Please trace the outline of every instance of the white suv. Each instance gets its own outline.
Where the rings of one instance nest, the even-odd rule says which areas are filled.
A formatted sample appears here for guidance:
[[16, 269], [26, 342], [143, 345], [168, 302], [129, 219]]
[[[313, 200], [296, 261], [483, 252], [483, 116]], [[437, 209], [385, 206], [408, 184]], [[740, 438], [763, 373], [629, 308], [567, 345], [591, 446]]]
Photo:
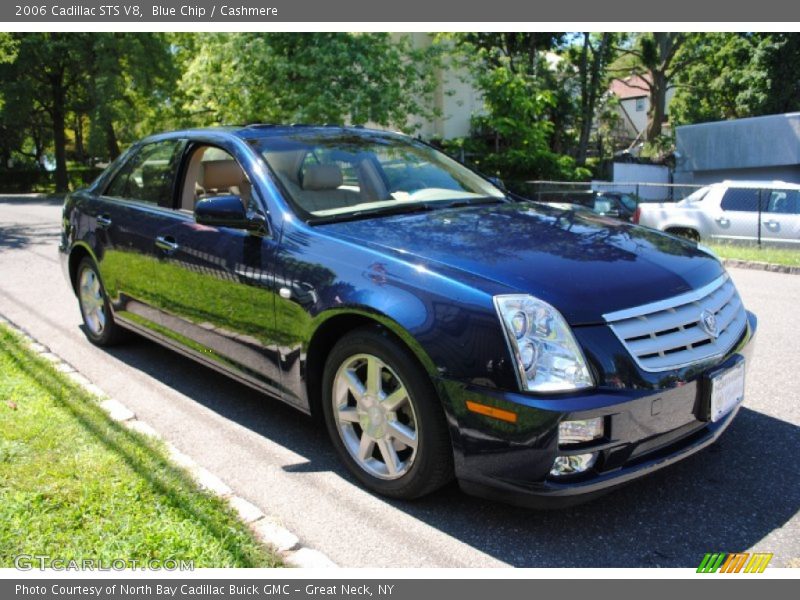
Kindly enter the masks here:
[[761, 225], [760, 237], [763, 241], [785, 243], [800, 244], [800, 185], [776, 181], [766, 182], [725, 181], [700, 188], [679, 203], [640, 204], [633, 218], [633, 222], [667, 232], [695, 239], [740, 240], [756, 240], [759, 235], [759, 218]]

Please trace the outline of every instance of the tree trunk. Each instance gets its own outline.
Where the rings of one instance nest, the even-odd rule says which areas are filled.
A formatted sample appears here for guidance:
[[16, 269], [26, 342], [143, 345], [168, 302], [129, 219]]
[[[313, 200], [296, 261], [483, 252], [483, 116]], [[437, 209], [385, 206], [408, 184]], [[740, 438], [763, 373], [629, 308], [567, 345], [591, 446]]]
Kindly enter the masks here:
[[110, 119], [108, 119], [105, 126], [106, 132], [106, 140], [107, 150], [110, 160], [116, 159], [120, 154], [120, 149], [113, 125]]
[[[591, 64], [591, 69], [589, 73], [584, 72], [582, 78], [581, 125], [576, 162], [578, 166], [585, 166], [587, 151], [593, 126], [595, 109], [601, 81], [601, 74], [607, 46], [610, 37], [608, 33], [603, 33], [598, 45], [594, 51]], [[588, 68], [588, 50], [590, 46], [589, 34], [585, 33], [585, 43], [584, 50], [585, 56], [582, 56], [582, 65], [585, 72]]]
[[80, 164], [85, 164], [86, 160], [86, 154], [83, 141], [83, 116], [78, 112], [75, 116], [74, 132], [75, 144], [75, 158]]
[[652, 84], [650, 88], [650, 109], [648, 115], [648, 125], [646, 135], [646, 142], [654, 142], [662, 133], [662, 127], [666, 117], [666, 112], [665, 107], [666, 103], [667, 79], [663, 71], [655, 70], [652, 73]]
[[56, 193], [63, 193], [68, 191], [68, 178], [66, 161], [65, 106], [65, 93], [61, 77], [56, 76], [52, 80], [53, 103], [51, 113], [56, 165], [55, 177]]

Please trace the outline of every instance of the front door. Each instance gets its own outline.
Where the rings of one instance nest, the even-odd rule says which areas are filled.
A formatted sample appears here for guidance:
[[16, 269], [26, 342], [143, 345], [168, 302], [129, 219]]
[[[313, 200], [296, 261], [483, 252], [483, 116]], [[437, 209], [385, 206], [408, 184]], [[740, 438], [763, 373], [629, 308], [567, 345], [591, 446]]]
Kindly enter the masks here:
[[238, 229], [200, 225], [194, 219], [194, 204], [200, 199], [217, 195], [238, 195], [250, 210], [264, 212], [243, 170], [231, 155], [215, 147], [199, 146], [190, 149], [185, 159], [184, 176], [174, 209], [161, 217], [156, 235], [159, 257], [151, 284], [158, 296], [158, 318], [168, 342], [208, 364], [282, 399], [279, 357], [275, 332], [274, 264], [278, 241], [269, 233], [257, 234]]

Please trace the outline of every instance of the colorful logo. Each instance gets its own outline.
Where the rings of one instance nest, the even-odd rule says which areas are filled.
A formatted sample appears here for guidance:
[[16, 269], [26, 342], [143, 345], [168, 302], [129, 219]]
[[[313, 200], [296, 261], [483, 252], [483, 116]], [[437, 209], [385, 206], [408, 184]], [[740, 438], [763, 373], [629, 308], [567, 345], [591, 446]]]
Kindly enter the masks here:
[[773, 557], [773, 553], [706, 553], [697, 570], [698, 573], [763, 573], [766, 568]]

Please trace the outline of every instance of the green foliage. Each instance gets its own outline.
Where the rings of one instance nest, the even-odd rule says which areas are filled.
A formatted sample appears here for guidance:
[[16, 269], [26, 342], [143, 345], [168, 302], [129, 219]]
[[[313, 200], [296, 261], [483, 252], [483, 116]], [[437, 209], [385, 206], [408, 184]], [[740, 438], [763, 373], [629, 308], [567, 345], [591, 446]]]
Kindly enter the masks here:
[[458, 50], [457, 63], [469, 69], [476, 85], [482, 94], [484, 110], [472, 117], [472, 135], [470, 139], [449, 142], [445, 145], [450, 152], [457, 155], [463, 152], [474, 166], [485, 173], [499, 176], [510, 181], [543, 178], [572, 180], [589, 176], [588, 170], [577, 168], [573, 158], [558, 151], [565, 132], [571, 97], [568, 86], [557, 84], [560, 74], [548, 62], [546, 52], [554, 49], [564, 38], [564, 33], [468, 33], [442, 36]]
[[[16, 193], [39, 192], [50, 193], [55, 191], [55, 181], [53, 173], [32, 166], [28, 167], [9, 169], [0, 166], [0, 193]], [[70, 165], [68, 172], [69, 188], [74, 189], [84, 187], [94, 181], [102, 172], [104, 168], [81, 165]]]
[[131, 561], [167, 560], [194, 561], [194, 567], [280, 567], [280, 558], [260, 545], [247, 528], [220, 499], [199, 490], [187, 474], [170, 463], [161, 445], [108, 419], [92, 397], [41, 358], [35, 356], [19, 338], [4, 328], [0, 328], [0, 413], [0, 566], [13, 567], [14, 556], [44, 554], [66, 561], [92, 559], [109, 563], [116, 558]]
[[761, 34], [757, 33], [709, 33], [705, 34], [693, 34], [685, 50], [695, 58], [679, 76], [677, 90], [671, 109], [675, 123], [685, 124], [772, 114], [800, 110], [800, 35], [780, 33]]
[[432, 68], [436, 49], [413, 50], [406, 38], [394, 40], [388, 33], [368, 33], [360, 34], [333, 32], [329, 33], [277, 33], [211, 34], [192, 41], [191, 52], [182, 51], [185, 58], [184, 69], [180, 84], [190, 115], [203, 124], [222, 123], [274, 122], [375, 124], [405, 126], [410, 115], [430, 116], [430, 97], [435, 85]]
[[485, 171], [509, 179], [585, 180], [591, 174], [582, 166], [610, 156], [614, 149], [615, 102], [605, 94], [611, 77], [650, 73], [651, 110], [645, 154], [660, 156], [669, 152], [671, 139], [661, 133], [667, 88], [678, 90], [670, 108], [670, 123], [679, 124], [800, 110], [800, 33], [657, 33], [523, 32], [437, 34], [431, 43], [418, 48], [408, 36], [384, 33], [65, 33], [36, 32], [32, 33], [0, 33], [0, 165], [26, 171], [18, 180], [40, 181], [33, 172], [56, 163], [55, 186], [62, 189], [77, 184], [67, 173], [69, 165], [91, 166], [112, 159], [131, 142], [153, 132], [183, 127], [254, 122], [361, 123], [415, 131], [425, 119], [441, 117], [441, 96], [451, 91], [437, 88], [438, 69], [459, 70], [480, 93], [484, 106], [473, 115], [471, 136], [446, 144]]

